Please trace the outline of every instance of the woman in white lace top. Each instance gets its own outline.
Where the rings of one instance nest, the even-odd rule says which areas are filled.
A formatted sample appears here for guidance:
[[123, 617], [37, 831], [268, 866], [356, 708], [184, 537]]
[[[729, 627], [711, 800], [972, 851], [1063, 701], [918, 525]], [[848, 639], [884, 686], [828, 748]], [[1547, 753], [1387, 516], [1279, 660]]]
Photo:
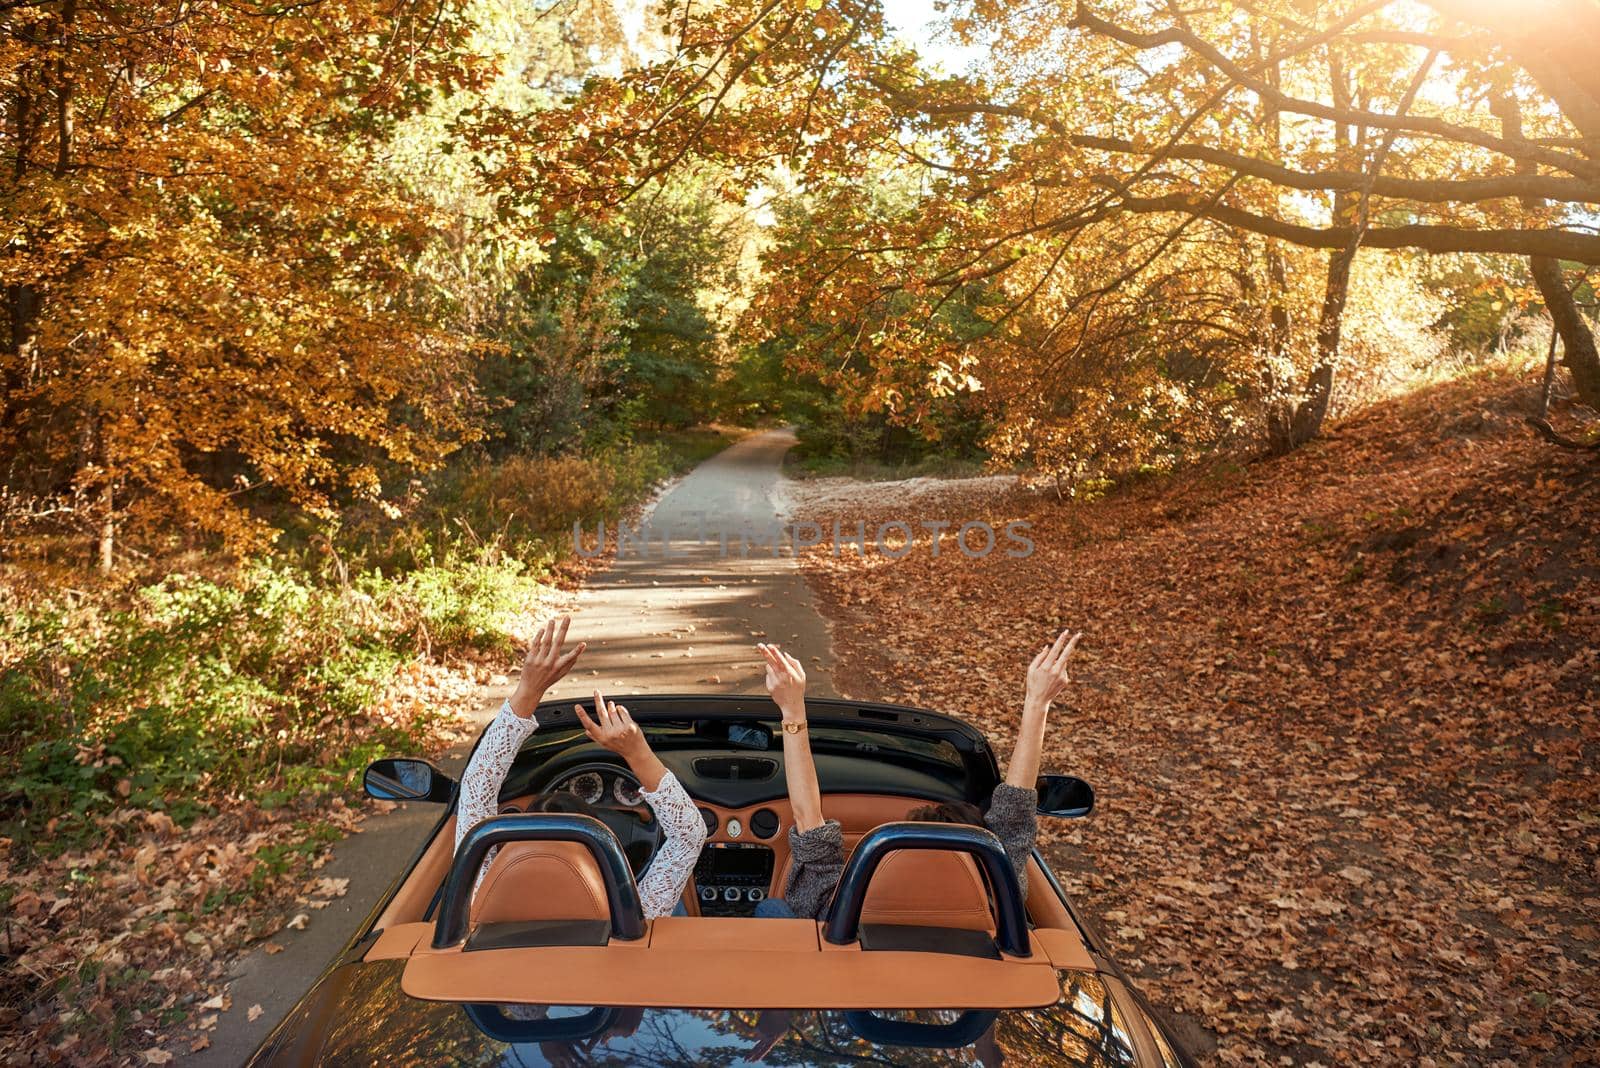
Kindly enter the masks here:
[[[680, 900], [706, 836], [705, 825], [695, 805], [676, 778], [658, 759], [625, 707], [607, 701], [595, 691], [593, 719], [580, 705], [574, 707], [589, 739], [623, 758], [639, 782], [642, 794], [662, 826], [663, 843], [637, 882], [645, 918], [669, 915]], [[498, 813], [500, 788], [524, 741], [539, 726], [533, 712], [549, 688], [566, 675], [586, 647], [582, 643], [563, 654], [570, 619], [563, 617], [545, 623], [530, 646], [516, 691], [491, 722], [462, 779], [456, 822], [456, 848], [474, 825]], [[496, 854], [491, 850], [478, 874], [479, 882]]]

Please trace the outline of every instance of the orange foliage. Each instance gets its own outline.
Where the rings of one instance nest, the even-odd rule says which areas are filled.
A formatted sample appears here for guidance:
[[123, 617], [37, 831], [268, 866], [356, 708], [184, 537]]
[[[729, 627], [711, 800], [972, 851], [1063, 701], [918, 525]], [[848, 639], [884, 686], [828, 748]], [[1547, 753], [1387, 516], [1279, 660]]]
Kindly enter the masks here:
[[477, 84], [485, 69], [464, 49], [464, 17], [452, 2], [397, 6], [377, 0], [242, 9], [172, 1], [110, 6], [66, 1], [11, 9], [0, 44], [0, 111], [4, 111], [6, 253], [0, 260], [10, 344], [0, 354], [0, 450], [28, 461], [19, 477], [15, 458], [6, 480], [35, 495], [77, 499], [103, 534], [130, 512], [181, 518], [248, 548], [270, 532], [242, 508], [242, 494], [266, 485], [316, 511], [339, 489], [377, 496], [379, 461], [426, 466], [468, 434], [462, 373], [468, 348], [443, 308], [416, 293], [410, 264], [435, 236], [437, 222], [383, 178], [381, 132], [426, 105], [434, 92]]
[[[1600, 263], [1600, 239], [1581, 224], [1600, 193], [1600, 170], [1586, 146], [1600, 134], [1600, 84], [1568, 35], [1597, 27], [1591, 4], [1557, 0], [1515, 24], [1497, 5], [1467, 0], [1381, 4], [1272, 2], [1182, 9], [1136, 0], [1047, 5], [958, 0], [945, 9], [958, 40], [987, 50], [981, 66], [943, 77], [887, 31], [879, 5], [861, 0], [739, 0], [715, 5], [669, 4], [675, 43], [658, 62], [590, 83], [570, 107], [541, 116], [530, 132], [506, 115], [484, 127], [484, 145], [502, 150], [494, 178], [510, 201], [541, 211], [612, 212], [648, 182], [689, 159], [723, 167], [732, 196], [761, 180], [794, 188], [802, 217], [766, 259], [769, 283], [751, 324], [863, 411], [887, 410], [912, 423], [951, 390], [981, 390], [999, 426], [995, 450], [1072, 478], [1205, 447], [1251, 423], [1285, 448], [1306, 440], [1337, 405], [1345, 356], [1371, 350], [1372, 316], [1360, 344], [1341, 346], [1349, 264], [1359, 249], [1517, 255], [1553, 257]], [[1408, 357], [1424, 358], [1432, 340], [1414, 328]], [[1581, 346], [1568, 345], [1580, 391]]]
[[[804, 558], [837, 638], [849, 695], [960, 711], [1007, 749], [1029, 650], [1064, 626], [1085, 630], [1069, 698], [1052, 717], [1045, 770], [1085, 775], [1099, 791], [1095, 815], [1043, 828], [1054, 869], [1155, 1003], [1208, 1030], [1222, 1064], [1584, 1064], [1599, 1028], [1600, 840], [1591, 832], [1600, 795], [1600, 544], [1594, 536], [1600, 489], [1588, 458], [1547, 452], [1523, 426], [1517, 403], [1530, 384], [1523, 378], [1458, 383], [1377, 406], [1291, 458], [1172, 480], [1090, 504], [996, 488], [1001, 479], [946, 484], [938, 509], [995, 524], [1026, 518], [1038, 550], [1025, 560], [917, 550], [898, 560], [820, 545]], [[928, 507], [914, 484], [877, 483], [828, 498], [800, 483], [801, 515], [821, 525], [875, 523]]]

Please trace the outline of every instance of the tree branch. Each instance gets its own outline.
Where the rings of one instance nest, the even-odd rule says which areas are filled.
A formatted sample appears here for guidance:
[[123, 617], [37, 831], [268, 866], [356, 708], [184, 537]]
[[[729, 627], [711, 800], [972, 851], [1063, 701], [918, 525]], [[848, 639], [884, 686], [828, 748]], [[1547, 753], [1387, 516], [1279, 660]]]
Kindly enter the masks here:
[[1527, 415], [1524, 420], [1537, 431], [1545, 439], [1562, 448], [1578, 451], [1600, 451], [1600, 439], [1588, 442], [1584, 442], [1564, 436], [1555, 430], [1547, 420]]
[[[1541, 255], [1587, 263], [1600, 263], [1600, 236], [1558, 229], [1533, 230], [1508, 228], [1468, 229], [1442, 225], [1412, 224], [1368, 229], [1362, 243], [1373, 248], [1410, 248], [1433, 253], [1466, 252]], [[1263, 216], [1224, 204], [1204, 205], [1178, 193], [1154, 198], [1124, 197], [1120, 207], [1138, 214], [1169, 212], [1198, 214], [1229, 225], [1306, 247], [1337, 250], [1348, 246], [1354, 234], [1351, 226], [1312, 227]]]
[[[1412, 179], [1379, 175], [1371, 186], [1373, 195], [1425, 203], [1466, 202], [1529, 196], [1574, 203], [1600, 203], [1600, 182], [1530, 174], [1454, 180]], [[1350, 171], [1315, 173], [1296, 170], [1277, 163], [1200, 144], [1180, 144], [1161, 152], [1166, 158], [1195, 160], [1221, 166], [1286, 187], [1309, 191], [1357, 192], [1363, 187], [1364, 174]], [[1081, 135], [1070, 135], [1073, 146], [1121, 153], [1152, 154], [1157, 150], [1142, 149], [1126, 139]]]
[[[1309, 191], [1359, 191], [1365, 178], [1362, 173], [1350, 171], [1309, 172], [1296, 170], [1277, 163], [1202, 144], [1178, 144], [1163, 148], [1143, 147], [1128, 139], [1073, 133], [1061, 119], [1040, 110], [976, 101], [936, 103], [918, 103], [902, 95], [900, 100], [931, 116], [992, 114], [1031, 122], [1061, 135], [1075, 147], [1118, 153], [1206, 162], [1289, 187]], [[1372, 187], [1373, 195], [1428, 203], [1470, 202], [1513, 197], [1536, 196], [1569, 203], [1600, 204], [1600, 179], [1586, 180], [1529, 173], [1457, 180], [1414, 179], [1380, 176]]]
[[1174, 26], [1148, 33], [1131, 30], [1091, 14], [1081, 2], [1069, 26], [1089, 31], [1144, 51], [1176, 44], [1203, 58], [1228, 78], [1282, 109], [1349, 125], [1427, 134], [1449, 140], [1474, 144], [1514, 159], [1525, 158], [1580, 176], [1600, 179], [1600, 164], [1525, 141], [1506, 139], [1471, 127], [1461, 126], [1429, 116], [1398, 116], [1357, 108], [1343, 108], [1291, 96], [1250, 72], [1211, 43], [1190, 32]]

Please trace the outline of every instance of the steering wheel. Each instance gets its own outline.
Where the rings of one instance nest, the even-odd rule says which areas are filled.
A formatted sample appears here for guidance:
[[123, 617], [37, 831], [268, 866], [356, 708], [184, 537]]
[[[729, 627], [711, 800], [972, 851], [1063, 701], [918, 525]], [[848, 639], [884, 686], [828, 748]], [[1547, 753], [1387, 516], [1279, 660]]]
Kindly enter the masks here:
[[664, 833], [652, 809], [641, 799], [638, 804], [628, 805], [616, 799], [613, 779], [628, 784], [636, 795], [643, 790], [637, 778], [627, 769], [610, 763], [592, 762], [567, 770], [546, 792], [550, 793], [563, 792], [570, 793], [570, 782], [587, 773], [597, 774], [601, 779], [603, 786], [599, 802], [586, 802], [589, 811], [608, 827], [620, 842], [635, 878], [643, 871], [662, 844]]

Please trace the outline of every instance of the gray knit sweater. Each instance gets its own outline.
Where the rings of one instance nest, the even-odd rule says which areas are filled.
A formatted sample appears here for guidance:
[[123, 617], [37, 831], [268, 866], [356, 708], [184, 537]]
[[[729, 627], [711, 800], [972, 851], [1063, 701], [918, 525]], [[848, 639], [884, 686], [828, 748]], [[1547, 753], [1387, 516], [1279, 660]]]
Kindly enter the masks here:
[[[823, 825], [803, 833], [790, 829], [790, 843], [793, 861], [785, 886], [784, 899], [797, 916], [822, 919], [844, 867], [845, 855], [840, 823], [828, 819]], [[1011, 862], [1024, 898], [1027, 893], [1027, 861], [1036, 839], [1036, 791], [1002, 783], [995, 788], [984, 822], [1000, 839]]]

